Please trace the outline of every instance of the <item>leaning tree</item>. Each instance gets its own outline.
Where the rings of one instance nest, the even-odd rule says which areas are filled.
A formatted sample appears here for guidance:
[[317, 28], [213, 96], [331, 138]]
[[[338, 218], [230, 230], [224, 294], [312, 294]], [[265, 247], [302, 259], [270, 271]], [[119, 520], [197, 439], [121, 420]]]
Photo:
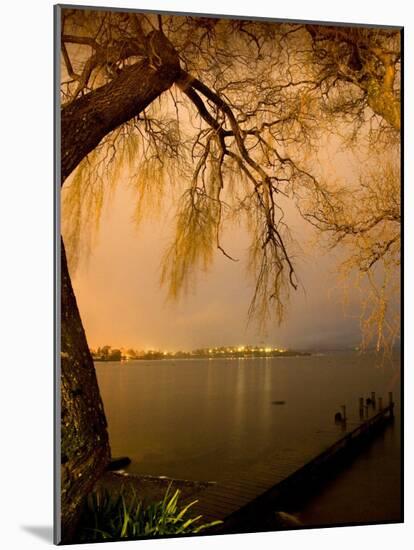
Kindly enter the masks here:
[[[61, 178], [66, 242], [61, 241], [61, 317], [61, 500], [62, 540], [73, 539], [83, 499], [109, 463], [110, 451], [104, 412], [93, 364], [71, 282], [68, 265], [74, 266], [80, 244], [85, 242], [86, 228], [96, 227], [107, 190], [119, 180], [119, 171], [127, 167], [136, 191], [136, 215], [139, 219], [149, 206], [161, 203], [164, 188], [175, 187], [181, 198], [178, 206], [175, 237], [164, 258], [162, 277], [174, 297], [181, 291], [197, 266], [209, 264], [215, 249], [233, 261], [232, 253], [222, 245], [223, 226], [235, 217], [244, 218], [251, 234], [249, 264], [256, 281], [249, 313], [264, 319], [274, 311], [279, 322], [290, 291], [299, 285], [290, 252], [291, 240], [282, 205], [295, 200], [304, 217], [329, 234], [357, 234], [359, 229], [369, 232], [356, 215], [345, 224], [340, 216], [344, 211], [343, 193], [315, 176], [311, 154], [321, 133], [333, 131], [336, 121], [353, 134], [369, 131], [383, 136], [398, 130], [399, 32], [374, 29], [353, 31], [320, 26], [256, 22], [187, 16], [157, 15], [77, 9], [61, 9]], [[393, 243], [380, 249], [386, 257], [393, 249]]]

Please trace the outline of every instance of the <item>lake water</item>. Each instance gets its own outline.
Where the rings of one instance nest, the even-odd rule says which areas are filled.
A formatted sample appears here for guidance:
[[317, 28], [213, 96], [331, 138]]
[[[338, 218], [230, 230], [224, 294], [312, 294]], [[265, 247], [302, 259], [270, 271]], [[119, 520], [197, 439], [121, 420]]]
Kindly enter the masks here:
[[[399, 520], [400, 512], [400, 373], [399, 357], [385, 363], [372, 354], [361, 355], [350, 352], [336, 352], [317, 355], [290, 358], [135, 361], [123, 363], [97, 363], [96, 368], [107, 419], [113, 456], [127, 455], [133, 460], [128, 470], [132, 472], [185, 479], [222, 481], [231, 478], [236, 478], [248, 469], [269, 461], [282, 467], [300, 465], [341, 436], [342, 427], [334, 424], [334, 415], [343, 404], [347, 407], [348, 429], [359, 419], [358, 397], [369, 397], [372, 390], [388, 404], [388, 392], [392, 390], [396, 406], [396, 421], [332, 484], [326, 487], [314, 504], [306, 504], [300, 512], [306, 523], [322, 523], [336, 520], [328, 518], [330, 507], [323, 502], [342, 498], [350, 513], [341, 515], [353, 522], [355, 513], [364, 521], [382, 521], [382, 516], [365, 518], [379, 498], [388, 500], [382, 507], [383, 519]], [[358, 512], [352, 504], [355, 494], [363, 488], [365, 504], [360, 503]], [[324, 507], [328, 517], [323, 519]]]

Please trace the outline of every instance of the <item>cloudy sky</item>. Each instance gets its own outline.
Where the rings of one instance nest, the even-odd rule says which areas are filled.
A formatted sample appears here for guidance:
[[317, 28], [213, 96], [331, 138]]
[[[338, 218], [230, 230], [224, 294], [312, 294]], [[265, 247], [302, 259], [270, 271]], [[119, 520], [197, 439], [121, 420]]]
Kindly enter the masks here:
[[239, 263], [232, 262], [218, 252], [209, 272], [198, 272], [196, 282], [186, 296], [176, 303], [168, 302], [166, 288], [159, 285], [161, 256], [172, 236], [173, 219], [172, 210], [163, 212], [159, 218], [146, 220], [137, 230], [132, 221], [133, 197], [127, 186], [121, 184], [103, 215], [98, 240], [88, 260], [82, 261], [73, 275], [73, 284], [90, 346], [95, 347], [107, 344], [116, 347], [152, 348], [173, 350], [225, 345], [256, 344], [264, 343], [296, 348], [340, 347], [358, 344], [360, 336], [358, 314], [359, 294], [351, 291], [350, 302], [344, 312], [343, 298], [335, 273], [337, 258], [311, 245], [313, 234], [310, 227], [296, 215], [291, 215], [290, 224], [302, 250], [296, 250], [296, 263], [301, 286], [292, 296], [285, 320], [281, 326], [271, 322], [265, 332], [260, 332], [255, 324], [247, 325], [247, 312], [253, 290], [252, 281], [246, 273], [246, 251], [249, 240], [243, 228], [232, 227], [224, 236], [224, 243], [233, 257], [239, 258]]

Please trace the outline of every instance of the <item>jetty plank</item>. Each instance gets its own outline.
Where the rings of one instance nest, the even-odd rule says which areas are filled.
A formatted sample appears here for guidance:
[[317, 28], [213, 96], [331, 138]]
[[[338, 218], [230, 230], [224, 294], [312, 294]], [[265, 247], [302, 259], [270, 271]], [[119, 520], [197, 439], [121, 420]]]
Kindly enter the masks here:
[[[261, 464], [248, 467], [240, 472], [237, 479], [232, 478], [213, 485], [205, 490], [199, 502], [194, 505], [194, 512], [203, 516], [203, 522], [218, 520], [224, 521], [221, 526], [214, 528], [215, 533], [226, 532], [226, 524], [231, 525], [232, 530], [239, 517], [240, 526], [247, 508], [251, 514], [255, 507], [259, 510], [271, 502], [276, 507], [278, 499], [292, 491], [298, 490], [302, 486], [322, 478], [327, 467], [334, 463], [336, 459], [345, 455], [348, 450], [358, 450], [358, 445], [386, 426], [394, 418], [394, 402], [388, 405], [379, 410], [374, 410], [372, 416], [358, 421], [347, 421], [340, 432], [333, 430], [326, 434], [326, 448], [321, 452], [307, 461], [302, 458], [293, 450], [287, 451], [289, 459], [286, 463], [286, 455], [279, 454], [267, 457]], [[329, 435], [336, 436], [336, 440], [329, 442]], [[278, 457], [283, 458], [283, 462], [276, 463]]]

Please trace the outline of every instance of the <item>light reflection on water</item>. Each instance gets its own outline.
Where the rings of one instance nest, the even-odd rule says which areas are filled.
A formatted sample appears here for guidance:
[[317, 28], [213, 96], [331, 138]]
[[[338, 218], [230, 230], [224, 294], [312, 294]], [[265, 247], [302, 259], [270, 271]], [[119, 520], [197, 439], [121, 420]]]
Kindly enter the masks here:
[[[129, 468], [133, 472], [189, 479], [214, 480], [218, 481], [237, 476], [237, 471], [273, 457], [283, 462], [295, 459], [304, 461], [320, 451], [327, 443], [340, 435], [340, 428], [334, 424], [334, 415], [345, 403], [350, 422], [358, 420], [358, 400], [360, 396], [368, 397], [372, 391], [384, 397], [384, 403], [388, 403], [388, 391], [393, 391], [397, 409], [399, 405], [399, 359], [383, 365], [371, 354], [361, 355], [345, 352], [306, 357], [230, 360], [181, 360], [139, 361], [123, 363], [97, 363], [97, 373], [108, 422], [113, 456], [126, 455], [134, 461]], [[399, 431], [391, 443], [395, 453], [399, 453]], [[282, 405], [271, 404], [277, 400], [286, 402]]]
[[[231, 478], [254, 477], [254, 473], [269, 467], [285, 475], [307, 461], [340, 436], [342, 427], [334, 424], [334, 415], [343, 404], [347, 406], [348, 429], [352, 429], [352, 423], [359, 420], [359, 396], [369, 397], [373, 390], [387, 403], [389, 390], [394, 394], [396, 422], [383, 433], [350, 464], [308, 501], [298, 502], [291, 511], [306, 525], [322, 525], [345, 523], [399, 521], [401, 516], [400, 429], [400, 370], [399, 357], [384, 363], [372, 354], [338, 353], [306, 357], [232, 360], [171, 360], [97, 364], [97, 374], [106, 412], [113, 456], [128, 455], [132, 460], [130, 472], [187, 479], [222, 481]], [[272, 401], [285, 401], [284, 405], [274, 405]]]

